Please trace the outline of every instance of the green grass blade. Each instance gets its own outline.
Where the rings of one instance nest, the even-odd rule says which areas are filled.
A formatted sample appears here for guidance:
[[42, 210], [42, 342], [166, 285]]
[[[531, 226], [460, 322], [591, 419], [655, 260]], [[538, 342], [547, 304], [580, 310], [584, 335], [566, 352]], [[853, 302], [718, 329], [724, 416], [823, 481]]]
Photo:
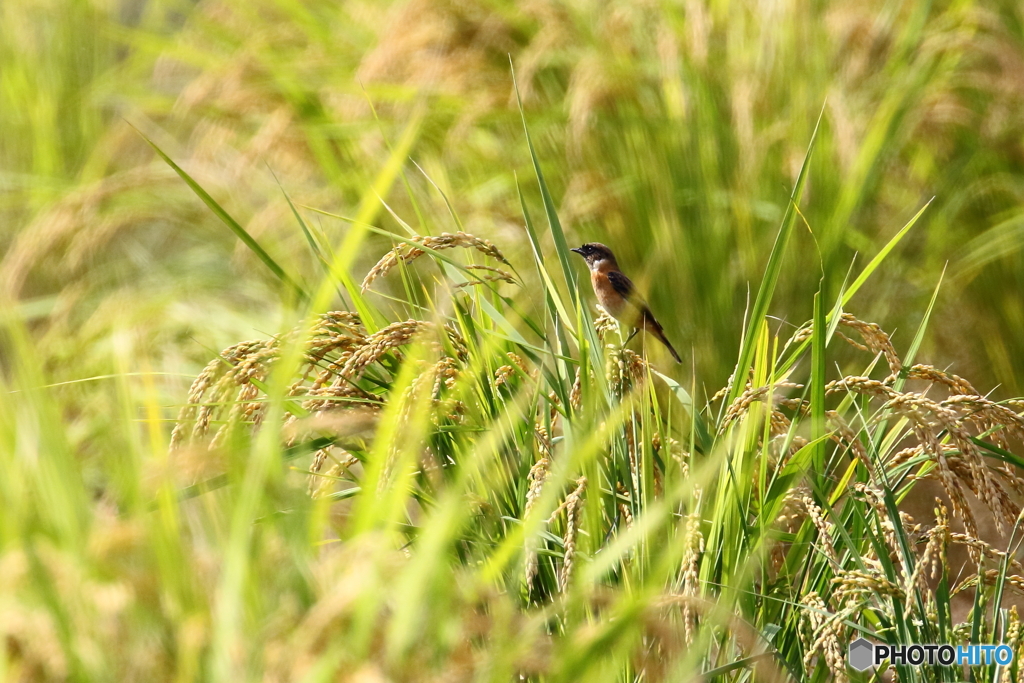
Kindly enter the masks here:
[[937, 298], [943, 282], [946, 270], [945, 266], [936, 285], [915, 336], [904, 358], [904, 368], [894, 385], [895, 391], [902, 391], [904, 385], [906, 380], [906, 373], [916, 360], [917, 354], [923, 342], [925, 333], [932, 313], [936, 304]]
[[528, 128], [513, 67], [512, 76], [519, 110], [529, 151], [540, 189], [546, 214], [559, 261], [574, 304], [577, 302], [578, 294], [576, 273], [570, 262], [570, 251], [556, 211], [555, 206], [544, 178]]
[[301, 300], [307, 299], [309, 294], [268, 254], [256, 240], [187, 173], [174, 162], [159, 146], [140, 131], [136, 129], [142, 137], [154, 150], [182, 179], [207, 206], [266, 266], [277, 277]]
[[809, 165], [824, 112], [824, 107], [819, 116], [813, 132], [774, 245], [765, 270], [746, 329], [737, 364], [736, 371], [727, 404], [731, 404], [743, 392], [747, 373], [754, 355], [758, 329], [768, 311], [782, 268], [784, 255], [798, 215], [796, 208], [802, 197], [809, 170]]
[[[895, 391], [902, 391], [907, 378], [907, 372], [912, 365], [922, 342], [932, 312], [936, 303], [945, 272], [945, 268], [934, 290], [928, 306], [909, 349], [903, 360], [903, 367], [895, 381], [893, 387]], [[888, 419], [880, 421], [875, 433], [879, 444], [887, 431]]]
[[713, 439], [704, 416], [694, 405], [690, 393], [675, 380], [656, 370], [652, 372], [662, 379], [684, 407], [691, 417], [696, 445], [699, 451], [706, 454], [711, 452], [713, 444]]
[[842, 299], [844, 305], [850, 301], [860, 288], [874, 272], [889, 254], [917, 222], [934, 200], [934, 198], [927, 202], [875, 256], [867, 265], [845, 292]]
[[820, 291], [814, 295], [814, 316], [812, 336], [812, 355], [810, 387], [811, 439], [817, 442], [812, 457], [812, 470], [817, 477], [825, 473], [825, 443], [818, 441], [826, 432], [825, 386], [826, 382], [825, 365], [825, 353], [827, 337], [824, 292]]
[[269, 169], [272, 175], [287, 203], [294, 217], [298, 223], [309, 246], [311, 251], [316, 257], [319, 262], [324, 266], [325, 274], [330, 272], [329, 265], [322, 248], [314, 236], [306, 223], [297, 210], [289, 195], [272, 169]]

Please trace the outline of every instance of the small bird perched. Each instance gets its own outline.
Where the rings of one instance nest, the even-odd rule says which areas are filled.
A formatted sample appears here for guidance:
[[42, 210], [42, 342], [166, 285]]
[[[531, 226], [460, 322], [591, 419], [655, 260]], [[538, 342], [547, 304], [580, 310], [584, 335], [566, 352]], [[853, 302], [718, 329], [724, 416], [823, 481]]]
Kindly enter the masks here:
[[599, 303], [610, 315], [620, 322], [634, 328], [631, 338], [641, 329], [653, 335], [666, 346], [676, 362], [681, 363], [681, 358], [666, 337], [662, 327], [654, 317], [645, 301], [638, 294], [632, 281], [620, 271], [616, 259], [609, 248], [599, 243], [588, 243], [570, 250], [581, 255], [586, 261], [591, 273], [591, 281]]

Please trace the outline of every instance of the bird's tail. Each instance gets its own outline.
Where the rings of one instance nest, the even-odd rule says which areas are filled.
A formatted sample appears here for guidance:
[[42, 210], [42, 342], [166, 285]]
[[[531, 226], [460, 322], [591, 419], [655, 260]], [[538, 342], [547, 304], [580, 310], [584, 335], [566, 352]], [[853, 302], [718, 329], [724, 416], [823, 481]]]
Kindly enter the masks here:
[[655, 332], [655, 336], [663, 343], [677, 363], [682, 363], [682, 359], [666, 337], [661, 329], [659, 329]]
[[668, 350], [677, 363], [682, 363], [682, 359], [667, 338], [662, 327], [647, 309], [643, 313], [642, 322], [644, 329], [654, 335]]

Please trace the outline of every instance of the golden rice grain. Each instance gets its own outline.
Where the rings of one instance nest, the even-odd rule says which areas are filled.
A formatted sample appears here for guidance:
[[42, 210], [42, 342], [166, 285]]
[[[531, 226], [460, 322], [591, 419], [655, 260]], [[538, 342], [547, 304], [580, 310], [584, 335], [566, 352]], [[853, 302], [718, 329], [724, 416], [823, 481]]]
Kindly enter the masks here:
[[[881, 354], [885, 357], [891, 373], [890, 378], [895, 378], [902, 369], [902, 363], [895, 351], [887, 334], [875, 323], [865, 322], [848, 313], [843, 313], [839, 320], [839, 325], [855, 330], [859, 333], [863, 340], [863, 345], [838, 332], [839, 336], [856, 348]], [[809, 324], [797, 331], [792, 340], [794, 342], [803, 342], [810, 338], [813, 333], [813, 325]]]
[[465, 267], [469, 270], [476, 270], [487, 271], [493, 273], [492, 275], [480, 275], [477, 279], [471, 280], [455, 285], [456, 288], [486, 284], [492, 282], [506, 282], [510, 284], [518, 284], [518, 282], [512, 273], [498, 268], [481, 265], [472, 264]]
[[[704, 540], [701, 530], [701, 518], [698, 511], [701, 491], [697, 489], [694, 494], [693, 511], [686, 518], [684, 545], [686, 549], [681, 564], [680, 576], [681, 590], [682, 595], [691, 598], [695, 598], [701, 594], [699, 578], [699, 564], [704, 551]], [[684, 637], [687, 645], [692, 645], [697, 628], [696, 613], [690, 604], [684, 602], [683, 611]]]
[[881, 595], [904, 599], [906, 594], [904, 590], [884, 577], [881, 573], [871, 571], [849, 570], [843, 570], [832, 582], [838, 586], [843, 593], [855, 592]]
[[810, 495], [803, 495], [802, 500], [804, 508], [812, 522], [818, 531], [818, 536], [820, 543], [821, 551], [834, 567], [841, 567], [839, 560], [833, 544], [833, 527], [825, 518], [823, 512]]
[[[315, 455], [308, 481], [308, 492], [311, 497], [318, 498], [325, 496], [334, 489], [337, 479], [360, 461], [344, 450], [339, 449], [339, 456], [335, 456], [331, 449], [320, 449]], [[326, 473], [321, 475], [320, 471], [327, 460], [332, 462], [331, 466]]]
[[[427, 252], [424, 248], [437, 251], [455, 248], [469, 248], [474, 249], [503, 263], [509, 264], [500, 250], [489, 241], [464, 232], [460, 231], [454, 234], [445, 232], [438, 236], [416, 236], [396, 246], [375, 264], [367, 274], [361, 285], [361, 290], [365, 292], [375, 280], [386, 275], [400, 262], [410, 263]], [[509, 273], [508, 278], [515, 281]], [[498, 271], [504, 275], [506, 271]]]
[[[551, 463], [551, 456], [550, 441], [545, 428], [539, 425], [535, 429], [535, 442], [540, 450], [540, 457], [531, 468], [527, 478], [528, 483], [523, 516], [524, 521], [528, 519], [542, 492], [544, 484], [549, 475]], [[527, 590], [531, 589], [538, 569], [536, 548], [528, 543], [525, 559], [525, 571]]]
[[619, 513], [623, 520], [626, 530], [630, 529], [633, 524], [633, 515], [630, 506], [631, 501], [629, 493], [621, 483], [618, 483], [616, 487], [617, 499], [617, 505]]
[[765, 399], [771, 390], [773, 393], [778, 390], [793, 389], [802, 389], [804, 385], [783, 381], [770, 386], [763, 386], [756, 388], [747, 388], [728, 408], [722, 421], [721, 432], [732, 422], [737, 420], [747, 412], [752, 404]]
[[566, 592], [573, 572], [576, 552], [576, 542], [580, 525], [579, 512], [583, 502], [582, 497], [587, 485], [587, 477], [580, 477], [576, 483], [576, 489], [566, 498], [566, 527], [563, 540], [564, 548], [563, 564], [558, 577], [558, 585], [561, 592]]
[[845, 683], [849, 680], [846, 671], [846, 662], [839, 644], [841, 634], [835, 620], [824, 602], [816, 591], [811, 591], [800, 601], [806, 607], [802, 613], [802, 623], [804, 627], [801, 631], [801, 638], [805, 644], [804, 668], [808, 671], [812, 671], [814, 667], [814, 656], [820, 653], [824, 659], [834, 681]]
[[[1013, 661], [1016, 661], [1018, 668], [1022, 667], [1019, 654], [1021, 643], [1021, 625], [1018, 613], [1017, 606], [1013, 604], [1010, 608], [1007, 615], [1007, 625], [1003, 642], [1010, 647], [1013, 657]], [[1011, 666], [1003, 666], [1000, 677], [1000, 683], [1013, 683], [1011, 672], [1013, 667]]]

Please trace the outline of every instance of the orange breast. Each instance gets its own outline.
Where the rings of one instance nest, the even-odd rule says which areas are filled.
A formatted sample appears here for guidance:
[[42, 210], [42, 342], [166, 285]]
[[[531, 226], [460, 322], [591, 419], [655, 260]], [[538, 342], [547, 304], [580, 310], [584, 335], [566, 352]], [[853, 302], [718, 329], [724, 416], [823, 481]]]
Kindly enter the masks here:
[[593, 287], [599, 303], [615, 319], [627, 325], [635, 325], [638, 319], [637, 311], [626, 299], [614, 289], [606, 274], [599, 272], [591, 272], [591, 278]]

